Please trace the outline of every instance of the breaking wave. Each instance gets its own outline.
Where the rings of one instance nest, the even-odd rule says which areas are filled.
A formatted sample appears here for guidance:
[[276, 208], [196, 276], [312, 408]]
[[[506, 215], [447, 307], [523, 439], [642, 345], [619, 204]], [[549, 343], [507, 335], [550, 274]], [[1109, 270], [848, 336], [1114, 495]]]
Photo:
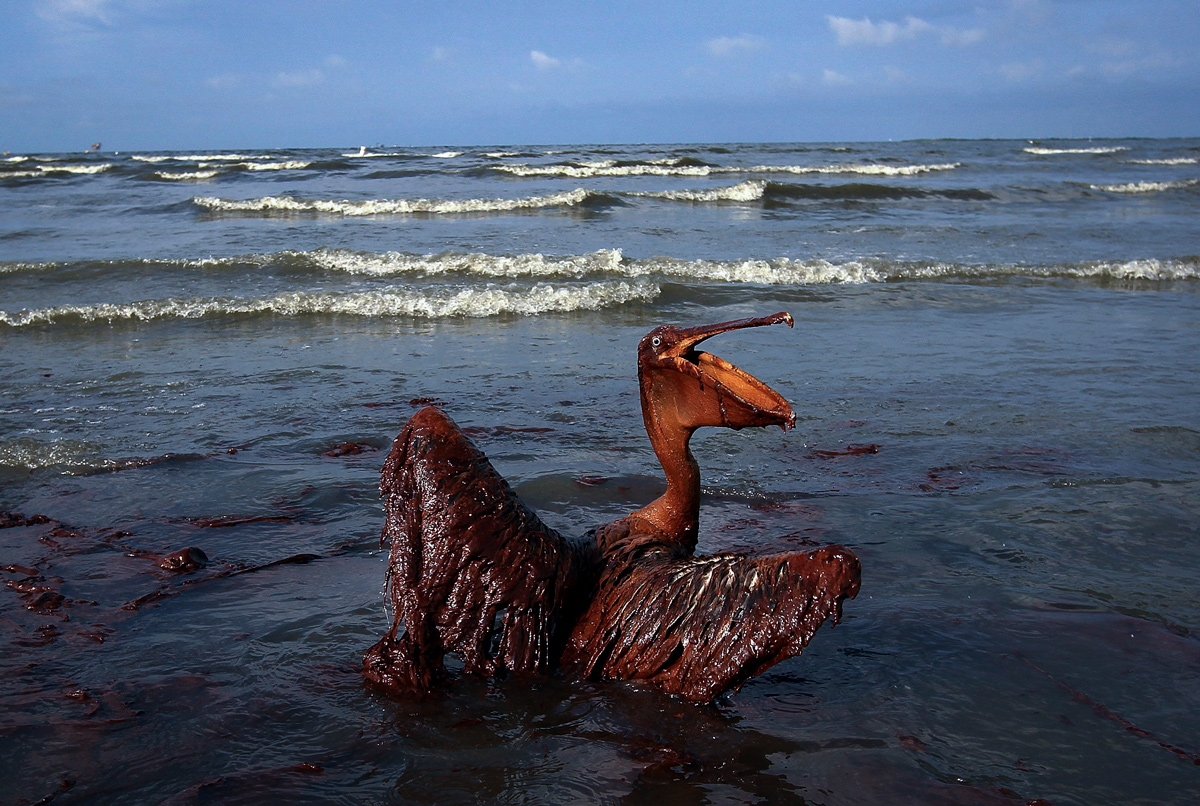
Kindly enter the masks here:
[[632, 192], [627, 195], [691, 203], [739, 202], [743, 203], [760, 201], [769, 202], [847, 200], [876, 200], [939, 197], [964, 200], [987, 200], [995, 198], [990, 192], [971, 188], [945, 189], [929, 189], [856, 182], [827, 185], [782, 183], [762, 180], [748, 180], [735, 185], [701, 190], [680, 190], [649, 192]]
[[762, 180], [748, 180], [735, 185], [704, 190], [680, 190], [634, 193], [630, 195], [676, 201], [698, 203], [727, 201], [738, 202], [748, 202], [762, 200], [766, 192], [768, 183]]
[[341, 157], [352, 158], [364, 158], [387, 157], [398, 157], [407, 156], [402, 153], [394, 152], [372, 152], [367, 150], [366, 147], [362, 147], [358, 152], [341, 153]]
[[458, 275], [492, 278], [581, 278], [598, 275], [612, 275], [628, 277], [645, 276], [648, 272], [629, 272], [620, 250], [602, 250], [578, 256], [550, 257], [537, 253], [510, 256], [472, 253], [446, 253], [434, 255], [419, 255], [399, 252], [375, 253], [336, 249], [320, 249], [315, 251], [286, 253], [287, 259], [300, 263], [306, 262], [319, 271], [331, 271], [374, 276], [417, 275], [423, 276]]
[[270, 162], [239, 162], [229, 167], [242, 168], [251, 171], [292, 170], [297, 170], [307, 168], [312, 164], [310, 161], [296, 160], [286, 160], [288, 161]]
[[102, 173], [115, 166], [111, 163], [102, 163], [98, 164], [82, 165], [60, 164], [38, 165], [31, 170], [6, 171], [0, 172], [0, 179], [6, 178], [47, 176], [53, 174], [61, 174], [92, 175]]
[[484, 170], [504, 172], [520, 177], [561, 177], [582, 178], [632, 176], [705, 177], [724, 174], [783, 173], [790, 174], [853, 174], [879, 176], [910, 176], [929, 172], [952, 170], [962, 166], [958, 163], [900, 165], [862, 164], [841, 164], [818, 166], [792, 165], [758, 165], [749, 167], [715, 166], [693, 160], [680, 159], [624, 164], [612, 160], [551, 165], [514, 164], [489, 166]]
[[[745, 170], [752, 172], [803, 174], [853, 174], [875, 176], [911, 176], [931, 172], [954, 170], [961, 167], [961, 163], [942, 163], [938, 164], [920, 164], [895, 166], [874, 164], [843, 164], [823, 166], [774, 166], [762, 165]], [[721, 169], [725, 171], [733, 171], [738, 169]]]
[[1028, 153], [1038, 155], [1065, 155], [1072, 154], [1077, 155], [1082, 154], [1103, 155], [1116, 153], [1129, 150], [1128, 147], [1121, 146], [1107, 147], [1063, 148], [1054, 148], [1030, 146], [1022, 149]]
[[474, 287], [470, 288], [421, 290], [408, 288], [394, 288], [357, 292], [293, 292], [252, 299], [206, 298], [173, 298], [117, 304], [67, 305], [8, 314], [0, 310], [0, 323], [15, 327], [52, 324], [158, 320], [265, 314], [284, 316], [323, 315], [346, 315], [370, 317], [415, 317], [419, 318], [482, 317], [501, 315], [528, 315], [598, 309], [630, 302], [653, 300], [661, 291], [655, 283], [611, 281], [577, 285], [554, 285], [539, 283], [530, 288]]
[[1200, 158], [1190, 157], [1176, 157], [1172, 158], [1146, 159], [1139, 159], [1127, 160], [1131, 164], [1154, 165], [1192, 165], [1200, 163]]
[[152, 163], [158, 163], [167, 161], [184, 162], [237, 162], [269, 160], [273, 158], [268, 155], [250, 155], [234, 153], [227, 154], [159, 155], [134, 155], [129, 158], [133, 160]]
[[1094, 184], [1088, 186], [1092, 189], [1112, 193], [1141, 194], [1180, 189], [1200, 185], [1200, 178], [1186, 180], [1159, 182], [1150, 182], [1146, 181], [1130, 183], [1100, 185]]
[[[123, 272], [151, 275], [172, 271], [284, 271], [288, 276], [349, 274], [366, 277], [423, 279], [449, 277], [462, 284], [477, 280], [560, 280], [596, 282], [640, 280], [757, 284], [795, 286], [951, 279], [983, 281], [1000, 278], [1069, 278], [1115, 280], [1173, 281], [1200, 279], [1200, 257], [1049, 264], [975, 264], [867, 259], [836, 262], [823, 259], [774, 258], [770, 259], [707, 260], [664, 257], [632, 258], [613, 248], [577, 255], [549, 256], [538, 253], [511, 255], [454, 252], [422, 254], [395, 251], [382, 253], [325, 248], [313, 250], [182, 260], [159, 259], [73, 263], [0, 262], [0, 273], [43, 272], [50, 283], [57, 272], [88, 271], [110, 279]], [[29, 324], [28, 315], [0, 311], [0, 321], [10, 324]], [[171, 304], [202, 307], [235, 304], [220, 300], [174, 302]], [[293, 296], [282, 295], [269, 305], [281, 307], [292, 304]], [[162, 303], [141, 303], [148, 311]]]
[[356, 201], [338, 200], [301, 199], [290, 197], [274, 196], [245, 200], [231, 200], [212, 197], [195, 197], [191, 201], [198, 206], [217, 213], [257, 213], [266, 215], [313, 214], [344, 216], [396, 215], [413, 214], [453, 214], [503, 212], [558, 207], [570, 207], [602, 201], [607, 195], [583, 189], [540, 196], [511, 199], [472, 199], [458, 200], [412, 199], [384, 200], [376, 199]]
[[174, 181], [201, 181], [213, 178], [222, 173], [218, 170], [206, 170], [204, 171], [180, 172], [157, 171], [153, 174], [159, 178]]

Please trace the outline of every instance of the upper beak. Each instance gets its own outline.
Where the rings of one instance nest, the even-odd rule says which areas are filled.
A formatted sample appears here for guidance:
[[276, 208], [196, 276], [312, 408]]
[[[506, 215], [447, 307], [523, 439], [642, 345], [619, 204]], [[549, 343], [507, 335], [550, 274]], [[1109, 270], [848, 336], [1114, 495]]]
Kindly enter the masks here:
[[687, 356], [698, 344], [716, 335], [736, 330], [785, 323], [789, 328], [794, 326], [794, 321], [790, 313], [780, 312], [770, 316], [747, 318], [709, 325], [680, 329], [678, 333], [678, 340], [666, 354], [682, 357]]

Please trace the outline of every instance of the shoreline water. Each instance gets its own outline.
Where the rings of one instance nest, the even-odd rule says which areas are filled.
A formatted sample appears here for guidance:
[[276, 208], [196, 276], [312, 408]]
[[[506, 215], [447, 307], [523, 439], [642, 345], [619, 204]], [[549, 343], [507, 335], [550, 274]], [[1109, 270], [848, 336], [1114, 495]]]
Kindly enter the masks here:
[[[770, 197], [727, 199], [732, 177], [592, 176], [586, 189], [621, 203], [466, 213], [211, 215], [190, 200], [534, 199], [579, 189], [577, 176], [523, 178], [477, 169], [491, 147], [350, 160], [336, 150], [229, 153], [310, 167], [227, 171], [198, 187], [146, 178], [167, 163], [135, 160], [98, 172], [0, 180], [0, 510], [49, 519], [0, 529], [3, 703], [0, 800], [119, 803], [290, 798], [298, 802], [633, 801], [646, 797], [824, 803], [1190, 803], [1200, 788], [1199, 740], [1200, 610], [1194, 595], [1200, 471], [1196, 186], [1119, 193], [1090, 187], [1187, 181], [1200, 170], [1188, 163], [1132, 163], [1200, 156], [1200, 140], [1060, 144], [1073, 150], [1127, 145], [1128, 151], [1028, 154], [1025, 141], [831, 145], [822, 164], [962, 165], [917, 175], [823, 177], [833, 193]], [[703, 473], [701, 551], [768, 551], [839, 541], [863, 558], [863, 593], [804, 652], [710, 709], [624, 685], [456, 680], [443, 697], [393, 702], [364, 691], [357, 670], [361, 653], [386, 630], [377, 474], [390, 440], [420, 404], [441, 403], [550, 526], [574, 535], [650, 501], [663, 483], [638, 414], [633, 347], [653, 325], [719, 321], [789, 309], [797, 328], [726, 335], [713, 350], [780, 390], [799, 414], [794, 432], [699, 433], [695, 448]], [[600, 299], [605, 283], [654, 286], [654, 292], [597, 306], [424, 314], [343, 304], [381, 297], [535, 299], [544, 285]], [[696, 156], [670, 147], [579, 148], [565, 155], [524, 148], [500, 161], [637, 163]], [[717, 165], [797, 165], [810, 150], [746, 146], [695, 149]], [[159, 559], [190, 544], [204, 549], [210, 565], [181, 576], [158, 568]]]

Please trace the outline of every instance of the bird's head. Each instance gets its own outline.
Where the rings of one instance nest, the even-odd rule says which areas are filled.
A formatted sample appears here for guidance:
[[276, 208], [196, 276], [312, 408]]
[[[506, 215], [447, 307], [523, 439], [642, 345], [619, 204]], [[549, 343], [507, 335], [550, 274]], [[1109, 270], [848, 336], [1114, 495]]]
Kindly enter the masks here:
[[793, 319], [787, 312], [770, 316], [744, 319], [690, 328], [660, 326], [646, 335], [638, 345], [638, 365], [643, 411], [648, 431], [661, 419], [670, 419], [689, 432], [703, 426], [721, 426], [736, 429], [752, 426], [778, 425], [785, 430], [795, 425], [795, 414], [787, 401], [768, 385], [721, 358], [697, 349], [698, 345], [712, 336], [735, 330], [783, 323], [793, 327]]

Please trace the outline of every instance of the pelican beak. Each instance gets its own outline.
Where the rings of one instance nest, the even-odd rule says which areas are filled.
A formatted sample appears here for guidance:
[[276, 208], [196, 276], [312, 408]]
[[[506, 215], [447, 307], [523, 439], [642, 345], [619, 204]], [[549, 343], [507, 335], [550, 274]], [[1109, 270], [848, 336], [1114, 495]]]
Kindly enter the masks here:
[[779, 313], [771, 316], [750, 318], [691, 328], [661, 327], [646, 335], [639, 346], [639, 376], [645, 389], [657, 403], [656, 410], [668, 405], [678, 412], [680, 421], [685, 427], [721, 426], [737, 429], [750, 426], [778, 425], [785, 430], [794, 426], [795, 415], [790, 405], [780, 394], [763, 382], [716, 355], [696, 349], [698, 345], [711, 337], [734, 330], [778, 324], [794, 325], [789, 313]]

